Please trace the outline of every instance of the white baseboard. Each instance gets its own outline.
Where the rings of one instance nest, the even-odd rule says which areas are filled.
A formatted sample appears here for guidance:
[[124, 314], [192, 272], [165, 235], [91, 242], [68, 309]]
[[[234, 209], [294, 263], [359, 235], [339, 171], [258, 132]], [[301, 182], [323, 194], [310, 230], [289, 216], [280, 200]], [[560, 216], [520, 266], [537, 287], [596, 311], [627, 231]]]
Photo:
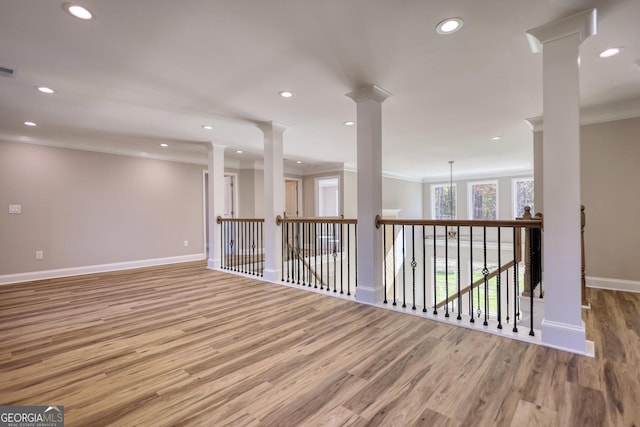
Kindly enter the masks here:
[[0, 285], [23, 282], [80, 275], [123, 270], [162, 265], [192, 261], [201, 260], [205, 259], [205, 253], [200, 253], [196, 254], [169, 257], [106, 264], [39, 271], [4, 275], [0, 275]]
[[622, 291], [633, 292], [640, 293], [640, 281], [624, 280], [618, 279], [604, 278], [586, 276], [586, 285], [587, 287], [604, 289]]

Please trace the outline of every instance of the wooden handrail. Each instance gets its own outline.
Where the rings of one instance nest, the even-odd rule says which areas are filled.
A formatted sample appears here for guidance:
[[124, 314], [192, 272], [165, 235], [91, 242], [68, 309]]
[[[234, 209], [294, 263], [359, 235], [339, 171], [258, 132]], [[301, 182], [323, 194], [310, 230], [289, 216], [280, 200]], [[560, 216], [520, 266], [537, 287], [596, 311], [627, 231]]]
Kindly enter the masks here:
[[[514, 261], [512, 260], [501, 267], [489, 273], [486, 277], [486, 280], [496, 277], [498, 274], [503, 272], [514, 266]], [[482, 277], [468, 286], [460, 290], [460, 295], [466, 294], [472, 289], [484, 284], [485, 277]], [[450, 297], [445, 301], [444, 300], [437, 304], [435, 308], [440, 308], [458, 298], [458, 293]]]
[[450, 226], [454, 227], [459, 226], [470, 227], [512, 227], [535, 228], [543, 228], [543, 222], [541, 218], [537, 219], [519, 220], [445, 220], [423, 219], [384, 219], [376, 215], [376, 227], [378, 228], [382, 225], [396, 225], [419, 226]]
[[284, 218], [279, 215], [276, 218], [276, 224], [279, 225], [283, 223], [318, 223], [341, 224], [357, 224], [357, 219], [349, 219], [330, 217], [310, 217], [304, 218], [300, 217], [292, 218]]
[[220, 224], [223, 222], [265, 222], [264, 218], [224, 218], [220, 216], [218, 216], [216, 220], [217, 223]]

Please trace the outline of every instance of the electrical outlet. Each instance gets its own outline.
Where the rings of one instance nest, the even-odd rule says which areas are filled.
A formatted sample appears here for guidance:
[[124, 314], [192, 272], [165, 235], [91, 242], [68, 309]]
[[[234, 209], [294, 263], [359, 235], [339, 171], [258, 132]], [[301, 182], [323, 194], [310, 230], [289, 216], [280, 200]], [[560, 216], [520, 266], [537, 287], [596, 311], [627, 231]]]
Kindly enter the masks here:
[[21, 205], [9, 205], [9, 213], [12, 214], [20, 214], [21, 212]]
[[184, 247], [188, 247], [189, 246], [189, 242], [188, 240], [184, 240], [184, 244], [183, 242]]
[[43, 251], [36, 251], [35, 254], [35, 259], [38, 260], [42, 260], [44, 257]]

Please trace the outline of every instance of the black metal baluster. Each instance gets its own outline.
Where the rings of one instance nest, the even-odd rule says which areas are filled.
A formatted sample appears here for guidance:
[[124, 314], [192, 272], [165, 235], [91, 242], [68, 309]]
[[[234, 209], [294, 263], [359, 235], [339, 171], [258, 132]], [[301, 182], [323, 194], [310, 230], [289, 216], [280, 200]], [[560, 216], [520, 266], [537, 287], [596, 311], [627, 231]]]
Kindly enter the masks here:
[[448, 227], [449, 226], [445, 225], [445, 234], [444, 232], [445, 240], [444, 244], [445, 248], [445, 305], [445, 316], [446, 318], [450, 317], [449, 310], [449, 287], [448, 264]]
[[397, 305], [396, 300], [396, 249], [395, 224], [392, 224], [392, 232], [393, 240], [392, 244], [393, 256], [392, 260], [393, 276], [393, 301], [392, 305], [394, 306]]
[[433, 314], [436, 315], [438, 314], [437, 309], [437, 304], [438, 300], [437, 295], [437, 272], [436, 253], [437, 255], [436, 248], [436, 227], [434, 224], [433, 229], [433, 279], [434, 295], [433, 308], [434, 306]]
[[310, 221], [308, 224], [307, 222], [307, 243], [308, 265], [308, 286], [311, 287], [312, 285], [313, 280], [312, 275], [313, 277], [313, 272], [311, 268], [311, 256], [312, 234], [312, 225]]
[[260, 267], [259, 269], [261, 278], [263, 276], [264, 266], [264, 262], [265, 262], [264, 258], [265, 254], [264, 247], [264, 221], [260, 221], [259, 224], [259, 237], [260, 245], [259, 243], [260, 259], [259, 257], [260, 263]]
[[323, 284], [324, 278], [323, 273], [324, 255], [324, 251], [325, 241], [324, 243], [325, 238], [323, 228], [324, 223], [320, 223], [320, 289], [323, 290]]
[[249, 239], [249, 226], [248, 228], [249, 223], [248, 222], [244, 222], [242, 223], [242, 227], [244, 230], [244, 241], [242, 245], [243, 246], [242, 251], [242, 252], [244, 256], [244, 264], [242, 265], [245, 274], [249, 274], [249, 246], [247, 243]]
[[[351, 224], [347, 224], [347, 295], [350, 296], [350, 267], [351, 263], [350, 244]], [[386, 294], [385, 296], [385, 301], [386, 299]]]
[[406, 261], [405, 242], [406, 238], [405, 237], [405, 226], [403, 223], [402, 228], [402, 271], [403, 281], [402, 285], [403, 289], [403, 303], [402, 307], [406, 309], [406, 278], [405, 269]]
[[425, 313], [427, 312], [426, 295], [427, 290], [426, 281], [426, 229], [424, 225], [422, 227], [422, 236], [423, 258], [423, 312]]
[[[506, 321], [508, 324], [510, 319], [509, 312], [509, 270], [508, 268], [505, 275], [506, 281], [506, 286], [505, 284], [506, 292]], [[515, 241], [514, 244], [515, 246]]]
[[[535, 336], [534, 329], [534, 280], [532, 279], [529, 281], [530, 285], [530, 329], [529, 336]], [[528, 253], [531, 254], [532, 252], [532, 239], [529, 239], [529, 244]], [[541, 277], [540, 275], [536, 277]], [[541, 287], [542, 282], [540, 282]], [[539, 291], [542, 292], [542, 289]], [[531, 230], [533, 229], [528, 229]]]
[[285, 251], [286, 257], [286, 280], [288, 284], [290, 281], [290, 275], [289, 254], [290, 250], [289, 245], [289, 223], [287, 222], [282, 222], [282, 226], [284, 227], [285, 233], [285, 238], [283, 241], [283, 250]]
[[339, 233], [340, 255], [340, 292], [341, 296], [344, 292], [343, 291], [343, 271], [344, 251], [343, 230], [344, 224], [340, 222], [339, 227], [340, 232]]
[[383, 303], [387, 305], [387, 263], [386, 256], [387, 252], [386, 247], [386, 224], [382, 224], [383, 238], [383, 275], [384, 273], [383, 282]]
[[457, 279], [458, 301], [457, 311], [458, 315], [457, 316], [457, 320], [461, 320], [462, 305], [461, 286], [461, 269], [460, 246], [460, 226], [457, 226], [456, 237], [457, 235], [457, 273], [456, 277]]
[[296, 252], [297, 282], [296, 282], [299, 286], [300, 282], [300, 276], [301, 263], [300, 246], [301, 242], [300, 239], [301, 235], [300, 230], [300, 223], [296, 221]]
[[473, 270], [474, 272], [473, 261], [474, 263], [473, 256], [473, 227], [471, 226], [469, 227], [470, 235], [470, 241], [469, 245], [470, 251], [470, 290], [469, 297], [470, 319], [470, 323], [475, 323], [475, 317], [473, 300], [474, 286], [473, 288], [474, 281]]
[[487, 267], [487, 252], [486, 225], [483, 228], [483, 256], [484, 266], [482, 272], [484, 279], [484, 320], [483, 325], [486, 326], [488, 325], [488, 277], [489, 271]]
[[355, 277], [355, 287], [357, 290], [358, 282], [358, 275], [357, 260], [358, 256], [357, 231], [357, 222], [354, 226], [354, 230], [355, 234], [354, 238], [356, 243], [355, 246], [355, 258], [356, 262]]
[[[221, 259], [221, 268], [226, 270], [226, 255], [224, 249], [227, 237], [226, 236], [226, 232], [225, 228], [226, 224], [223, 220], [220, 223], [221, 241], [221, 245], [220, 249], [221, 251], [220, 255]], [[209, 241], [208, 250], [208, 259], [211, 259], [212, 255], [211, 253], [213, 244], [213, 242]], [[209, 238], [209, 236], [206, 237]]]
[[314, 222], [313, 228], [314, 230], [314, 242], [313, 246], [314, 256], [314, 288], [317, 288], [317, 273], [318, 269], [317, 262], [317, 253], [319, 240], [318, 239], [319, 236], [318, 231], [318, 224]]
[[301, 231], [301, 246], [299, 256], [301, 258], [302, 278], [302, 285], [305, 286], [306, 284], [305, 276], [307, 271], [305, 263], [306, 256], [305, 253], [305, 223], [300, 223]]
[[417, 263], [415, 259], [415, 226], [411, 225], [412, 235], [412, 260], [411, 264], [412, 270], [412, 283], [413, 297], [413, 301], [412, 310], [416, 310], [416, 306], [415, 302], [416, 298], [416, 271]]
[[[281, 265], [282, 281], [285, 282], [285, 276], [286, 246], [287, 241], [286, 240], [286, 223], [281, 222], [280, 227], [281, 225]], [[259, 263], [261, 260], [262, 254], [260, 254]], [[259, 228], [261, 223], [258, 223]], [[259, 248], [262, 247], [258, 244]], [[258, 235], [260, 236], [260, 232]], [[260, 269], [260, 264], [259, 267]]]
[[498, 252], [497, 256], [498, 258], [498, 271], [496, 280], [497, 296], [497, 302], [498, 308], [497, 306], [498, 313], [497, 311], [498, 330], [503, 328], [501, 320], [501, 266], [502, 268], [501, 259], [501, 228], [499, 225], [497, 228]]
[[338, 243], [336, 237], [336, 223], [334, 222], [331, 226], [333, 234], [331, 240], [333, 240], [333, 292], [338, 292], [337, 284], [336, 282], [338, 278], [338, 267], [336, 263], [338, 256]]
[[513, 259], [514, 267], [513, 265], [514, 275], [514, 317], [514, 321], [513, 332], [518, 332], [517, 324], [518, 314], [517, 300], [518, 290], [518, 271], [517, 256], [516, 241], [517, 243], [516, 234], [516, 227], [513, 227]]

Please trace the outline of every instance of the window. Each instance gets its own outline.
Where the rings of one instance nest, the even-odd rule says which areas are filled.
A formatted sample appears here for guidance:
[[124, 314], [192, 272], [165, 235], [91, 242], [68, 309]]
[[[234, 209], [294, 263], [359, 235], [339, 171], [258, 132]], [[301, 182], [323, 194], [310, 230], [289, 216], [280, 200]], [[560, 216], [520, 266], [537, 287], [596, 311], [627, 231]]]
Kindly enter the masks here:
[[456, 197], [457, 193], [455, 183], [452, 187], [450, 184], [437, 184], [431, 186], [431, 214], [433, 219], [453, 219], [457, 218], [457, 208]]
[[317, 216], [322, 217], [338, 217], [340, 214], [340, 205], [339, 200], [340, 188], [339, 177], [329, 177], [325, 178], [320, 178], [316, 179], [316, 204]]
[[513, 217], [520, 217], [523, 215], [525, 206], [530, 206], [532, 215], [534, 212], [534, 183], [533, 178], [517, 178], [512, 181], [513, 191], [513, 210], [514, 208]]
[[473, 220], [493, 220], [498, 218], [498, 185], [497, 181], [488, 181], [486, 182], [481, 182], [469, 183], [469, 218]]

